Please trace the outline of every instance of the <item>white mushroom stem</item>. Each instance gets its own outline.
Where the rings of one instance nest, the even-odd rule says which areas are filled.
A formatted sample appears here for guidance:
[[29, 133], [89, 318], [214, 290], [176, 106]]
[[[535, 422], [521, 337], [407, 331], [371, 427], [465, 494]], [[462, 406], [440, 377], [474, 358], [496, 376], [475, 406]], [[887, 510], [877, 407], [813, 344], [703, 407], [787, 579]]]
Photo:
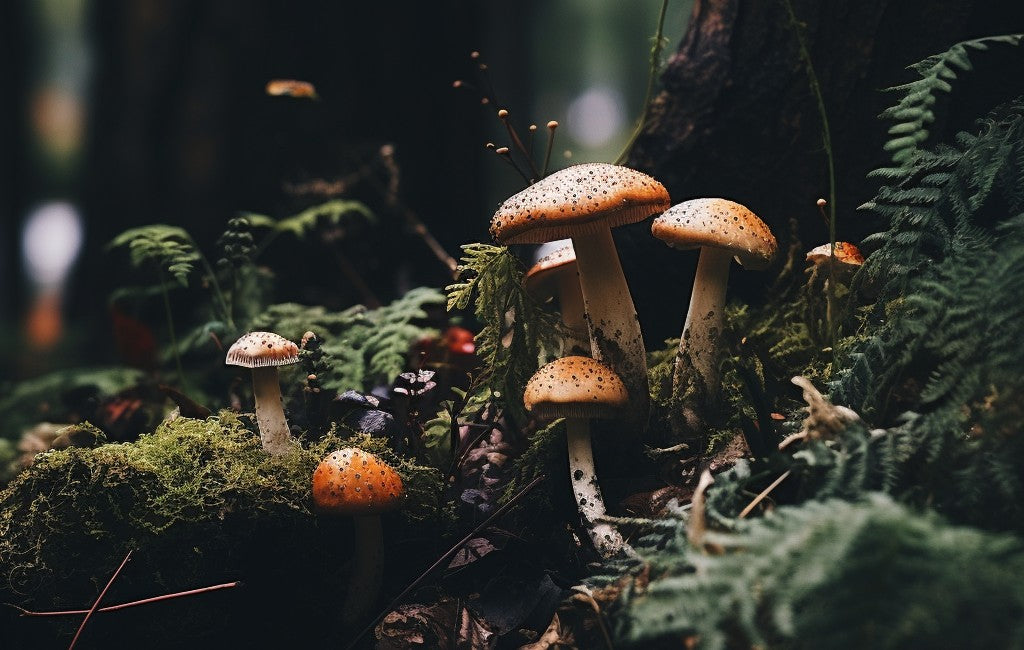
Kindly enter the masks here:
[[341, 623], [348, 627], [360, 622], [377, 600], [381, 585], [383, 570], [383, 554], [382, 550], [383, 538], [381, 519], [379, 515], [360, 515], [354, 517], [354, 552], [352, 556], [352, 570], [342, 611]]
[[[733, 254], [725, 249], [714, 247], [702, 247], [700, 254], [687, 315], [680, 342], [673, 383], [678, 387], [686, 380], [685, 374], [688, 363], [692, 365], [699, 381], [698, 390], [703, 389], [703, 394], [710, 403], [716, 399], [719, 389], [719, 349], [729, 272]], [[696, 422], [694, 414], [688, 411], [685, 415], [688, 424], [692, 427]], [[686, 405], [687, 410], [692, 409], [694, 405]]]
[[291, 448], [291, 437], [283, 408], [277, 367], [273, 366], [252, 367], [253, 386], [257, 421], [263, 448], [272, 456], [282, 455]]
[[609, 558], [623, 551], [632, 552], [614, 526], [610, 523], [596, 521], [607, 513], [597, 478], [592, 452], [589, 420], [582, 418], [566, 418], [570, 477], [573, 491], [582, 521], [596, 549], [602, 557]]
[[568, 331], [567, 337], [563, 344], [562, 356], [576, 355], [580, 354], [589, 355], [591, 349], [585, 315], [585, 308], [578, 273], [561, 273], [558, 279], [558, 296], [562, 320]]
[[648, 411], [649, 395], [645, 347], [633, 301], [621, 267], [610, 228], [604, 227], [592, 233], [572, 236], [572, 241], [576, 257], [580, 284], [591, 341], [591, 351], [594, 358], [608, 364], [622, 379], [630, 395], [630, 419], [646, 421]]

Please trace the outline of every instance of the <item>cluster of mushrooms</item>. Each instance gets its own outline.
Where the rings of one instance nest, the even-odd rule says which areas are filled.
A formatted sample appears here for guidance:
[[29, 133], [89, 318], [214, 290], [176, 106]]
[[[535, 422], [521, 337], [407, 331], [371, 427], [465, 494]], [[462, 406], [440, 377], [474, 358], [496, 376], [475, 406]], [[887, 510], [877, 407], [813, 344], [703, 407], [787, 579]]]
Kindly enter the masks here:
[[[777, 243], [769, 229], [751, 210], [722, 198], [697, 198], [672, 206], [665, 186], [646, 174], [618, 165], [592, 163], [573, 166], [552, 174], [505, 200], [492, 218], [490, 233], [500, 244], [541, 244], [565, 239], [572, 241], [539, 260], [524, 278], [526, 288], [540, 298], [556, 297], [567, 333], [560, 358], [540, 368], [525, 387], [525, 407], [540, 419], [565, 418], [571, 484], [582, 522], [596, 550], [604, 557], [633, 553], [614, 526], [603, 519], [606, 511], [594, 466], [589, 422], [593, 419], [618, 419], [643, 427], [650, 407], [646, 352], [639, 323], [610, 229], [659, 215], [652, 223], [652, 234], [677, 249], [700, 249], [697, 271], [676, 361], [674, 385], [696, 385], [705, 399], [713, 399], [720, 387], [718, 342], [722, 325], [730, 262], [734, 258], [747, 269], [766, 269], [776, 253]], [[332, 453], [320, 463], [313, 476], [313, 500], [319, 513], [354, 516], [357, 546], [343, 614], [343, 624], [355, 622], [374, 599], [380, 582], [381, 514], [398, 506], [404, 496], [401, 478], [396, 471], [374, 455], [360, 449], [347, 448]], [[298, 345], [271, 332], [248, 332], [227, 352], [227, 364], [252, 368], [257, 421], [263, 446], [270, 455], [281, 455], [294, 446], [283, 411], [277, 366], [298, 362]], [[701, 426], [695, 403], [689, 403], [673, 424], [693, 431]], [[852, 245], [836, 242], [834, 258], [850, 265]], [[833, 256], [827, 245], [808, 253], [808, 260], [818, 263]]]
[[[557, 298], [567, 334], [561, 358], [543, 367], [529, 380], [524, 397], [526, 407], [539, 418], [566, 418], [570, 476], [581, 519], [596, 549], [605, 557], [632, 552], [612, 525], [602, 520], [606, 512], [594, 469], [588, 421], [593, 418], [618, 418], [642, 427], [647, 417], [649, 394], [645, 349], [640, 326], [610, 231], [613, 227], [638, 222], [659, 213], [652, 223], [652, 234], [675, 249], [700, 249], [696, 275], [677, 355], [673, 381], [676, 392], [689, 385], [707, 403], [713, 403], [719, 390], [719, 345], [731, 259], [748, 269], [763, 270], [770, 264], [777, 250], [776, 240], [764, 222], [743, 205], [721, 198], [697, 198], [672, 206], [667, 189], [650, 176], [622, 166], [594, 163], [573, 166], [552, 174], [506, 200], [492, 218], [490, 233], [501, 244], [542, 244], [568, 238], [568, 244], [541, 258], [526, 274], [524, 285], [539, 298]], [[702, 426], [696, 399], [690, 399], [673, 418], [674, 429], [696, 433]], [[855, 246], [837, 241], [834, 258], [847, 264]], [[832, 256], [829, 244], [809, 252], [807, 260], [817, 263]]]

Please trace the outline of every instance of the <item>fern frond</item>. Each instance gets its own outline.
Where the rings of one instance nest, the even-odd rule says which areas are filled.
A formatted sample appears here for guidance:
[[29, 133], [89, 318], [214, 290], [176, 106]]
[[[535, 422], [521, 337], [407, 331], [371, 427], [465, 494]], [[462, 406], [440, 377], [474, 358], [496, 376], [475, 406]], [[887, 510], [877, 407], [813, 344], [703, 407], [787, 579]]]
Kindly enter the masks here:
[[366, 205], [358, 201], [352, 200], [335, 199], [306, 209], [295, 215], [281, 220], [274, 224], [275, 231], [290, 232], [300, 238], [304, 238], [318, 227], [328, 226], [339, 227], [346, 227], [355, 222], [372, 223], [376, 222], [376, 216]]
[[918, 153], [918, 148], [929, 136], [927, 126], [935, 121], [935, 117], [930, 107], [934, 105], [939, 93], [949, 93], [952, 89], [951, 81], [957, 79], [957, 71], [966, 72], [972, 69], [968, 50], [986, 50], [990, 44], [1002, 44], [1018, 46], [1024, 34], [1010, 34], [970, 40], [955, 44], [945, 52], [930, 57], [909, 67], [921, 77], [911, 82], [892, 87], [885, 91], [900, 94], [898, 102], [881, 113], [880, 118], [896, 122], [888, 131], [892, 137], [883, 146], [883, 150], [891, 152], [892, 161], [901, 167], [910, 164]]
[[162, 272], [168, 273], [182, 286], [188, 286], [188, 277], [194, 269], [196, 263], [201, 260], [201, 256], [191, 236], [183, 228], [162, 224], [155, 224], [126, 230], [116, 237], [107, 245], [107, 249], [125, 247], [129, 249], [131, 265], [137, 268], [152, 263]]
[[562, 328], [556, 315], [543, 309], [523, 288], [524, 267], [507, 248], [479, 243], [463, 245], [463, 256], [459, 269], [459, 281], [446, 287], [448, 310], [464, 310], [472, 306], [474, 315], [483, 326], [476, 336], [477, 353], [485, 370], [478, 386], [488, 390], [494, 400], [504, 406], [514, 417], [523, 418], [522, 395], [526, 383], [539, 366], [541, 357], [548, 351], [556, 350]]

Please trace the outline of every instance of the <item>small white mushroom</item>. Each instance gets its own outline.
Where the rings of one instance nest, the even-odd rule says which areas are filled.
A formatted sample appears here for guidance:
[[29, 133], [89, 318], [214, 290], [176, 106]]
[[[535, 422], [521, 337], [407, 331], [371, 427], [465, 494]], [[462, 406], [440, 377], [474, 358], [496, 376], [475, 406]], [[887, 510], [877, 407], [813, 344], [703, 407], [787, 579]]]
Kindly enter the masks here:
[[298, 345], [274, 333], [256, 331], [245, 334], [234, 343], [227, 352], [225, 364], [251, 368], [257, 421], [263, 448], [271, 455], [285, 454], [293, 445], [283, 408], [277, 367], [298, 362]]

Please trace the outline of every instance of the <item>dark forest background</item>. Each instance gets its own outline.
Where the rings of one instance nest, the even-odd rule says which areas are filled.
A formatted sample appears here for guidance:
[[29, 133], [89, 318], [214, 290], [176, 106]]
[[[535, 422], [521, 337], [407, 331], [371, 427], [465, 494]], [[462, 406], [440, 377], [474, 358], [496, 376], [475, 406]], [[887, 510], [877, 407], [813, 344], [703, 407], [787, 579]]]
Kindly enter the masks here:
[[[106, 298], [126, 277], [125, 261], [103, 252], [104, 244], [126, 228], [158, 221], [182, 225], [208, 250], [230, 217], [241, 209], [284, 217], [330, 196], [307, 191], [317, 180], [332, 183], [366, 166], [386, 142], [394, 145], [401, 174], [400, 201], [416, 212], [453, 256], [461, 243], [486, 240], [486, 226], [497, 201], [523, 184], [481, 146], [502, 133], [472, 95], [452, 91], [451, 82], [474, 75], [471, 50], [483, 50], [504, 106], [539, 123], [565, 116], [532, 114], [546, 66], [559, 72], [580, 53], [548, 37], [551, 6], [541, 2], [326, 3], [140, 0], [85, 3], [92, 61], [84, 137], [72, 174], [47, 169], [29, 137], [31, 75], [41, 29], [28, 2], [0, 4], [0, 313], [2, 374], [15, 378], [58, 366], [116, 362]], [[780, 1], [717, 0], [673, 3], [661, 87], [648, 124], [628, 162], [659, 177], [676, 200], [720, 194], [748, 204], [784, 239], [790, 217], [796, 217], [808, 248], [828, 238], [813, 202], [828, 193], [818, 118], [792, 28]], [[882, 226], [859, 217], [854, 209], [873, 194], [865, 172], [884, 163], [885, 125], [874, 117], [889, 101], [878, 90], [910, 79], [904, 66], [967, 38], [1020, 30], [1024, 24], [1024, 3], [804, 0], [792, 4], [803, 22], [831, 122], [838, 176], [840, 238], [856, 241]], [[20, 338], [20, 323], [31, 297], [21, 274], [18, 235], [22, 217], [35, 201], [51, 196], [70, 197], [78, 204], [88, 225], [86, 244], [65, 295], [69, 337], [45, 363], [30, 361]], [[447, 272], [405, 227], [401, 210], [384, 203], [377, 185], [352, 185], [347, 196], [368, 202], [383, 224], [347, 246], [376, 293], [388, 300], [406, 286], [447, 284]], [[675, 254], [645, 234], [641, 225], [617, 234], [647, 339], [653, 342], [678, 334], [695, 257]], [[331, 264], [294, 242], [281, 241], [273, 256], [279, 301], [321, 302], [340, 309], [360, 300]], [[986, 53], [1000, 59], [964, 79], [954, 102], [940, 112], [937, 130], [949, 132], [994, 101], [970, 88], [1000, 88], [991, 78], [1002, 77], [1007, 98], [1021, 92], [1020, 52]], [[265, 95], [265, 82], [282, 77], [312, 81], [322, 99], [312, 103]], [[766, 281], [757, 274], [737, 274], [733, 290], [754, 295]], [[638, 109], [644, 80], [636, 78], [625, 96], [631, 110]], [[650, 43], [642, 37], [632, 47], [641, 69]], [[633, 18], [632, 33], [652, 34], [656, 25]]]

